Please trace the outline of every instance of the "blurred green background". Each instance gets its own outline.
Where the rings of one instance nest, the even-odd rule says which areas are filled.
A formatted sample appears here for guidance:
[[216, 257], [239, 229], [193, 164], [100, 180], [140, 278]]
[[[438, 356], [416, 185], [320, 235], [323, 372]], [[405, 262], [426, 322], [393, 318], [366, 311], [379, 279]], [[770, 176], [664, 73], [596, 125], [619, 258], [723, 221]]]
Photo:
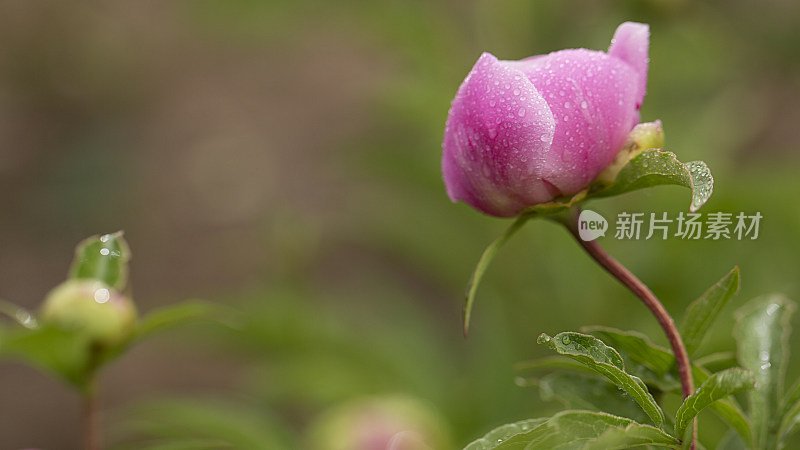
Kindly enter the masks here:
[[[310, 448], [311, 429], [331, 411], [358, 399], [393, 396], [414, 402], [442, 435], [439, 445], [459, 448], [498, 424], [560, 411], [561, 405], [540, 400], [536, 389], [515, 386], [514, 362], [548, 354], [535, 336], [597, 324], [639, 330], [664, 344], [663, 333], [639, 302], [587, 258], [565, 232], [548, 222], [531, 222], [499, 255], [480, 288], [469, 339], [460, 336], [462, 290], [482, 249], [509, 223], [448, 202], [440, 176], [441, 137], [451, 98], [482, 50], [510, 60], [569, 47], [606, 49], [616, 26], [627, 19], [651, 24], [650, 78], [641, 118], [663, 120], [668, 148], [685, 161], [705, 159], [716, 177], [715, 193], [701, 212], [759, 212], [764, 216], [757, 241], [602, 240], [607, 249], [651, 286], [675, 315], [737, 263], [742, 269], [742, 286], [702, 351], [732, 350], [731, 312], [749, 298], [775, 291], [800, 300], [799, 124], [800, 106], [800, 3], [792, 0], [640, 1], [401, 0], [324, 2], [311, 0], [77, 1], [4, 0], [0, 5], [0, 297], [33, 309], [65, 275], [75, 243], [88, 235], [124, 229], [133, 251], [132, 285], [141, 312], [192, 297], [241, 308], [249, 319], [238, 327], [196, 326], [159, 336], [133, 349], [104, 374], [102, 393], [106, 441], [111, 448], [146, 448], [155, 444], [221, 439], [238, 448]], [[0, 448], [74, 449], [79, 446], [79, 399], [64, 386], [19, 363], [0, 364]], [[589, 204], [610, 219], [620, 212], [667, 212], [673, 217], [688, 208], [689, 192], [678, 187], [664, 187]], [[700, 416], [701, 437], [713, 445], [723, 432], [711, 413]], [[800, 375], [799, 356], [790, 369], [790, 379]]]

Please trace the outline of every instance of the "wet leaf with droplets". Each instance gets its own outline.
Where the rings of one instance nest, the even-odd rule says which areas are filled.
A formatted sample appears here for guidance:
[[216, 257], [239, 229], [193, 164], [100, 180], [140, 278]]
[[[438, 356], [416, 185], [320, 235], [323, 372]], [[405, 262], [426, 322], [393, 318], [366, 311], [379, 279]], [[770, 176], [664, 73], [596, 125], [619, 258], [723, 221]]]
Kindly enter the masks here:
[[121, 231], [100, 236], [96, 235], [85, 239], [76, 246], [74, 258], [69, 273], [69, 279], [92, 279], [100, 281], [119, 291], [123, 291], [126, 285], [128, 276], [128, 262], [130, 258], [130, 251]]
[[607, 378], [633, 398], [656, 426], [662, 427], [665, 421], [663, 412], [640, 378], [626, 372], [622, 358], [616, 350], [593, 336], [574, 332], [562, 332], [553, 337], [543, 334], [539, 337], [538, 342], [547, 346], [560, 354], [571, 358], [591, 368]]
[[655, 376], [662, 377], [667, 374], [674, 365], [674, 356], [668, 350], [653, 343], [644, 335], [635, 331], [624, 331], [609, 327], [595, 326], [581, 328], [586, 332], [598, 337], [612, 346], [624, 356], [628, 358], [631, 363], [641, 365], [653, 372]]
[[678, 440], [655, 427], [638, 423], [633, 420], [601, 412], [569, 410], [559, 413], [548, 419], [534, 419], [536, 426], [529, 431], [516, 433], [507, 438], [493, 436], [492, 441], [485, 437], [467, 446], [464, 450], [546, 450], [567, 448], [574, 449], [617, 449], [648, 445], [676, 449], [681, 447]]
[[774, 448], [777, 435], [770, 429], [777, 425], [779, 411], [782, 404], [784, 376], [788, 362], [789, 340], [791, 329], [789, 322], [796, 304], [778, 293], [759, 297], [747, 303], [735, 313], [736, 321], [735, 335], [737, 342], [737, 355], [741, 366], [752, 371], [755, 377], [756, 388], [748, 393], [749, 413], [752, 421], [757, 448]]
[[[628, 365], [626, 370], [642, 379], [649, 385], [654, 386], [665, 392], [680, 392], [677, 370], [674, 363], [674, 357], [670, 351], [654, 344], [642, 334], [635, 331], [624, 331], [608, 327], [594, 326], [581, 329], [597, 336], [613, 346], [621, 354]], [[745, 441], [750, 442], [752, 438], [752, 432], [750, 423], [734, 398], [717, 400], [711, 406], [717, 416], [736, 431]], [[695, 383], [699, 385], [706, 381], [712, 374], [705, 369], [692, 363], [692, 372]]]
[[537, 418], [533, 419], [528, 419], [513, 423], [503, 425], [494, 429], [481, 438], [474, 441], [465, 447], [464, 450], [488, 450], [498, 448], [498, 445], [515, 435], [529, 431], [546, 422], [549, 418]]
[[738, 392], [754, 388], [754, 378], [751, 371], [740, 368], [731, 368], [714, 374], [705, 381], [693, 394], [686, 398], [676, 414], [675, 436], [683, 437], [688, 427], [699, 412], [718, 400]]
[[621, 168], [613, 183], [589, 194], [589, 197], [603, 197], [623, 194], [632, 191], [660, 185], [675, 185], [687, 187], [692, 190], [692, 198], [689, 210], [694, 213], [707, 202], [713, 192], [713, 179], [710, 170], [704, 162], [700, 161], [681, 163], [673, 153], [657, 149], [647, 149], [632, 158]]

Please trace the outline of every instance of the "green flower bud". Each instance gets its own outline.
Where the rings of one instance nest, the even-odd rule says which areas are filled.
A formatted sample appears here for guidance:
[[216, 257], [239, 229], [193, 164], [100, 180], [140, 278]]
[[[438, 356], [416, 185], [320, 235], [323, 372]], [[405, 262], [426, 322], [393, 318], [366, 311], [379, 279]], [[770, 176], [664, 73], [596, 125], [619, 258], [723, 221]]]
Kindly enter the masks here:
[[107, 348], [122, 344], [131, 337], [135, 328], [137, 314], [134, 304], [129, 298], [102, 282], [84, 279], [68, 280], [55, 288], [47, 295], [40, 312], [41, 325], [52, 326], [86, 336], [92, 344]]
[[644, 150], [655, 148], [659, 149], [664, 146], [664, 135], [660, 119], [655, 121], [647, 123], [641, 123], [635, 126], [628, 137], [625, 146], [619, 152], [613, 162], [595, 179], [595, 183], [602, 185], [609, 185], [613, 184], [619, 171], [634, 157]]

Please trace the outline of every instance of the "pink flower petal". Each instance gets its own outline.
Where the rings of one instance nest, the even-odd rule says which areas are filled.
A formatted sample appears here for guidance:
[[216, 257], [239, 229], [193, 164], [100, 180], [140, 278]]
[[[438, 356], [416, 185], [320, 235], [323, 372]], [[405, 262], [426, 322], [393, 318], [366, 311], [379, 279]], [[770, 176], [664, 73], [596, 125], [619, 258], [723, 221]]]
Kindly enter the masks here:
[[481, 211], [498, 216], [513, 216], [528, 205], [549, 200], [553, 195], [541, 178], [541, 170], [553, 139], [554, 123], [549, 107], [531, 82], [520, 72], [499, 61], [492, 54], [484, 53], [460, 87], [452, 105], [445, 130], [443, 161], [443, 173], [448, 193], [452, 201], [465, 201]]

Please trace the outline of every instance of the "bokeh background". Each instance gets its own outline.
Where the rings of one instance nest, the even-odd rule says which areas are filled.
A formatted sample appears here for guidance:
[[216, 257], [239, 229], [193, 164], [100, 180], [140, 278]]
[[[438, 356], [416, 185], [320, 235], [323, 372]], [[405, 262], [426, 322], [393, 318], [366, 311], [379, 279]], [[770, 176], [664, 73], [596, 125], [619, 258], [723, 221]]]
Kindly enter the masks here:
[[[135, 348], [106, 371], [102, 385], [105, 436], [110, 448], [129, 448], [207, 438], [242, 448], [312, 448], [311, 437], [333, 410], [366, 399], [412, 402], [419, 418], [440, 432], [441, 448], [459, 448], [501, 423], [558, 412], [562, 405], [541, 401], [536, 389], [516, 386], [513, 363], [549, 353], [535, 342], [537, 336], [597, 324], [640, 330], [663, 344], [663, 334], [641, 304], [589, 260], [562, 230], [547, 222], [532, 222], [501, 252], [481, 285], [469, 339], [460, 336], [462, 290], [481, 251], [508, 223], [448, 202], [440, 176], [440, 144], [449, 102], [482, 50], [508, 60], [570, 47], [606, 49], [616, 26], [626, 20], [648, 22], [652, 31], [650, 77], [642, 118], [663, 120], [669, 149], [685, 160], [705, 159], [716, 177], [715, 193], [702, 212], [762, 213], [760, 236], [756, 241], [602, 240], [607, 249], [648, 283], [675, 315], [737, 263], [742, 269], [742, 290], [727, 308], [702, 351], [732, 350], [731, 312], [748, 299], [775, 291], [800, 300], [800, 176], [800, 32], [800, 3], [792, 0], [640, 1], [410, 0], [357, 1], [275, 0], [110, 1], [4, 0], [0, 5], [0, 297], [34, 309], [50, 289], [64, 279], [74, 245], [88, 235], [124, 229], [133, 251], [132, 280], [135, 298], [142, 313], [191, 297], [239, 308], [249, 319], [235, 328], [203, 324], [160, 335]], [[74, 449], [79, 446], [79, 400], [66, 386], [20, 363], [0, 362], [0, 448]], [[687, 208], [690, 194], [683, 188], [664, 187], [592, 203], [590, 207], [611, 219], [622, 211], [679, 213]], [[701, 435], [712, 447], [723, 431], [711, 413], [701, 415]], [[790, 379], [800, 375], [799, 356], [791, 366]]]

